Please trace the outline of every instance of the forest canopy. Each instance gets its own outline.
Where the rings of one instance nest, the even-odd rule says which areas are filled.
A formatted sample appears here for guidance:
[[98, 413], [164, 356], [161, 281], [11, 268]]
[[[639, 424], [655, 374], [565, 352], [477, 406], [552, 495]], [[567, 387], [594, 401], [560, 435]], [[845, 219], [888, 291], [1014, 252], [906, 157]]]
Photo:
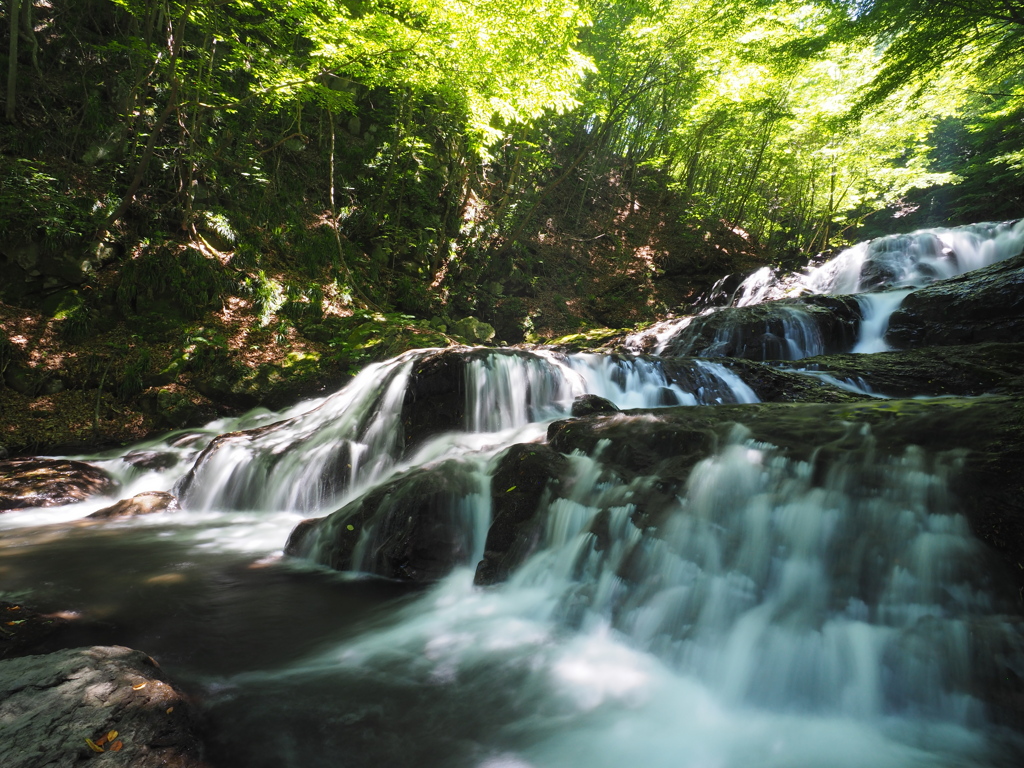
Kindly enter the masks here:
[[[663, 220], [699, 241], [718, 229], [740, 236], [768, 261], [788, 262], [893, 226], [893, 216], [919, 225], [1019, 216], [1024, 175], [1021, 35], [1024, 5], [1014, 0], [863, 0], [621, 0], [614, 2], [534, 0], [10, 0], [4, 10], [7, 35], [2, 233], [85, 243], [179, 235], [248, 254], [250, 273], [268, 248], [298, 245], [316, 269], [329, 268], [344, 293], [365, 304], [426, 311], [455, 290], [444, 282], [502, 280], [535, 268], [535, 244], [547, 226], [580, 229], [573, 236], [598, 237], [584, 226], [604, 187], [619, 185], [629, 206], [660, 206]], [[90, 181], [79, 200], [58, 199], [57, 189], [75, 177], [66, 163], [85, 165]]]

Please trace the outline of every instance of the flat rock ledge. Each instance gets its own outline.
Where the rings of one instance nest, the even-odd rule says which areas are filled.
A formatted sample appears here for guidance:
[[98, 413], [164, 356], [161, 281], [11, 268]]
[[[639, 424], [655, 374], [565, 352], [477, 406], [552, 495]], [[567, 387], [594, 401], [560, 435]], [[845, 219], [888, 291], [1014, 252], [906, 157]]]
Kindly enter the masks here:
[[194, 710], [182, 693], [164, 681], [157, 663], [143, 652], [119, 646], [105, 647], [100, 646], [64, 650], [53, 653], [0, 660], [0, 764], [6, 768], [65, 768], [90, 764], [139, 768], [203, 768]]
[[0, 461], [0, 512], [22, 508], [49, 507], [80, 502], [93, 495], [110, 493], [118, 487], [117, 482], [103, 470], [84, 462], [64, 459], [52, 459], [39, 457]]

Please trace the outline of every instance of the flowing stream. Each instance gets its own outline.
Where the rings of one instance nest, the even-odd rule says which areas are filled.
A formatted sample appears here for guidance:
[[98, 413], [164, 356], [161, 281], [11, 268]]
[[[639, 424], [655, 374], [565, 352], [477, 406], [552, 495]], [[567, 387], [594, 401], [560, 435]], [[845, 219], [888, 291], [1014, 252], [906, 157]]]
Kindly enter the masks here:
[[[79, 617], [81, 644], [115, 642], [146, 650], [197, 696], [210, 720], [210, 759], [216, 767], [544, 768], [567, 767], [775, 768], [1017, 766], [1024, 760], [1023, 737], [1000, 716], [1000, 694], [1010, 673], [1024, 677], [1024, 637], [1013, 594], [1003, 593], [986, 548], [973, 537], [952, 490], [963, 456], [912, 447], [894, 455], [881, 451], [869, 429], [851, 427], [842, 451], [822, 477], [813, 464], [736, 428], [662, 505], [658, 530], [633, 524], [639, 505], [661, 481], [658, 476], [615, 472], [605, 444], [568, 457], [570, 482], [541, 499], [546, 519], [537, 548], [507, 582], [486, 588], [473, 584], [491, 517], [491, 477], [506, 446], [542, 440], [550, 421], [567, 417], [576, 396], [597, 393], [624, 409], [756, 403], [754, 392], [723, 365], [695, 360], [686, 386], [668, 376], [657, 358], [495, 351], [474, 353], [464, 374], [465, 414], [462, 423], [405, 451], [401, 414], [411, 374], [429, 349], [371, 366], [338, 393], [278, 414], [260, 411], [93, 459], [119, 477], [130, 493], [179, 488], [183, 511], [102, 523], [78, 519], [112, 500], [98, 499], [62, 509], [0, 515], [0, 595]], [[464, 555], [452, 573], [429, 587], [382, 579], [362, 571], [336, 572], [280, 552], [301, 520], [327, 514], [406, 474], [418, 470], [449, 473]], [[863, 352], [877, 351], [882, 332], [866, 329], [902, 298], [903, 291], [880, 294], [875, 316], [864, 311]], [[167, 457], [164, 470], [140, 470], [129, 460], [143, 451]]]

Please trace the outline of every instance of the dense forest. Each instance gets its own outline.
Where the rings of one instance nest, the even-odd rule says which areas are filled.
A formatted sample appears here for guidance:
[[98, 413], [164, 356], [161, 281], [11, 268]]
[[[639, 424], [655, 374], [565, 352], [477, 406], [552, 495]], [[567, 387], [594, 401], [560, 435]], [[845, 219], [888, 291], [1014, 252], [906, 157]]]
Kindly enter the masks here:
[[633, 0], [599, 3], [546, 0], [469, 2], [342, 0], [9, 0], [4, 7], [4, 121], [0, 129], [0, 362], [5, 410], [33, 413], [0, 439], [13, 450], [135, 437], [147, 431], [201, 421], [222, 409], [285, 401], [342, 380], [368, 362], [406, 349], [460, 341], [516, 343], [632, 326], [684, 311], [721, 276], [769, 265], [795, 268], [814, 255], [867, 237], [924, 226], [1019, 217], [1024, 209], [1024, 84], [1021, 58], [1024, 6], [1014, 0], [904, 1]]

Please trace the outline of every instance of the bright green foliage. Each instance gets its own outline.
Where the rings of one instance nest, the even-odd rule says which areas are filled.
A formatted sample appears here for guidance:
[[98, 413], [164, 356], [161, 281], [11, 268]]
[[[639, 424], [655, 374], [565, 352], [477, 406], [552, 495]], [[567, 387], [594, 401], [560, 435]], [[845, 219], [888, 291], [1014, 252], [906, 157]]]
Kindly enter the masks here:
[[[938, 119], [952, 112], [958, 102], [946, 106], [904, 94], [897, 101], [850, 116], [863, 91], [879, 74], [876, 46], [865, 41], [828, 41], [837, 18], [829, 10], [798, 2], [657, 0], [593, 6], [593, 26], [585, 31], [580, 44], [597, 66], [580, 91], [581, 106], [571, 115], [557, 162], [570, 173], [600, 176], [616, 169], [633, 174], [655, 171], [681, 199], [688, 219], [697, 227], [726, 224], [777, 253], [814, 251], [835, 242], [865, 215], [893, 203], [913, 189], [955, 180], [953, 173], [938, 173], [928, 166], [929, 134]], [[518, 217], [518, 227], [504, 226], [510, 240], [526, 233], [538, 208], [521, 202], [533, 194], [527, 180], [536, 175], [538, 137], [527, 134], [513, 152], [505, 151], [511, 166], [507, 181], [520, 187], [505, 190], [495, 220]]]
[[878, 42], [883, 50], [882, 67], [862, 98], [862, 104], [876, 104], [909, 85], [921, 89], [954, 71], [960, 77], [969, 74], [977, 75], [984, 84], [1019, 84], [1024, 68], [1024, 4], [1018, 0], [957, 0], [953, 2], [938, 2], [927, 0], [833, 0], [833, 4], [847, 11], [849, 18], [847, 24], [837, 27], [839, 34], [860, 36]]
[[[60, 119], [65, 163], [44, 164], [45, 131], [8, 131], [12, 148], [0, 160], [0, 233], [29, 241], [40, 231], [56, 248], [110, 234], [136, 256], [123, 266], [118, 305], [127, 313], [152, 300], [180, 303], [195, 283], [201, 299], [187, 313], [201, 315], [223, 289], [243, 294], [265, 322], [319, 323], [327, 296], [371, 310], [427, 316], [474, 313], [481, 292], [516, 302], [560, 267], [536, 254], [543, 235], [570, 232], [580, 244], [607, 235], [608, 223], [653, 202], [684, 243], [707, 241], [707, 232], [733, 232], [767, 259], [793, 258], [848, 241], [872, 212], [915, 204], [946, 216], [1019, 216], [1024, 160], [1021, 0], [864, 0], [208, 0], [52, 0], [38, 19], [39, 69], [61, 73], [70, 61], [81, 78], [32, 119]], [[199, 250], [133, 248], [141, 240], [188, 242]], [[79, 199], [62, 194], [64, 187], [88, 175], [93, 195]], [[602, 204], [620, 206], [602, 221], [593, 211]], [[19, 61], [24, 81], [31, 65], [27, 46]], [[23, 85], [19, 105], [32, 109]]]

